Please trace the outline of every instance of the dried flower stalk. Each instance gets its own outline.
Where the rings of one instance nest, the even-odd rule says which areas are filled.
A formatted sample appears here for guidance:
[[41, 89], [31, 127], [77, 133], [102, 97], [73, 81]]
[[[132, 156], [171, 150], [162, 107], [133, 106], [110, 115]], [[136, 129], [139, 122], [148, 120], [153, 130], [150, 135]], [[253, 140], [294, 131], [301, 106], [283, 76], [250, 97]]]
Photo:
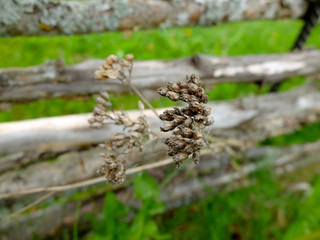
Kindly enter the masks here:
[[97, 172], [101, 174], [104, 174], [108, 182], [115, 184], [121, 184], [125, 179], [125, 174], [128, 156], [133, 148], [137, 148], [141, 151], [143, 147], [142, 143], [144, 138], [150, 136], [150, 131], [149, 126], [143, 113], [144, 108], [143, 104], [139, 101], [139, 109], [141, 110], [141, 114], [135, 121], [131, 119], [126, 112], [114, 112], [112, 103], [110, 102], [108, 92], [102, 92], [96, 97], [97, 105], [94, 109], [92, 117], [88, 120], [91, 126], [91, 127], [98, 128], [111, 121], [112, 121], [117, 125], [123, 125], [123, 132], [119, 132], [114, 134], [110, 141], [108, 141], [99, 145], [106, 150], [106, 151], [100, 155], [104, 158], [104, 163]]
[[189, 105], [181, 108], [175, 107], [171, 110], [166, 110], [159, 116], [162, 121], [164, 121], [164, 126], [161, 127], [161, 131], [166, 132], [172, 131], [173, 135], [166, 139], [165, 143], [168, 147], [168, 155], [173, 157], [173, 161], [178, 168], [185, 159], [192, 155], [193, 162], [197, 164], [199, 162], [200, 150], [204, 145], [204, 140], [203, 131], [205, 127], [211, 125], [214, 120], [209, 118], [211, 112], [211, 108], [202, 104], [208, 102], [208, 97], [202, 87], [201, 89], [201, 83], [200, 78], [194, 75], [188, 76], [186, 82], [179, 81], [178, 83], [169, 82], [166, 87], [158, 89], [158, 93], [162, 96], [167, 97], [173, 101], [181, 101], [185, 102]]
[[158, 118], [158, 115], [156, 111], [148, 101], [131, 82], [134, 55], [132, 54], [127, 54], [124, 59], [120, 60], [117, 56], [113, 55], [111, 55], [107, 58], [105, 62], [95, 73], [95, 75], [96, 79], [101, 80], [109, 78], [113, 79], [117, 79], [128, 86], [139, 96], [143, 103], [147, 105], [153, 112]]

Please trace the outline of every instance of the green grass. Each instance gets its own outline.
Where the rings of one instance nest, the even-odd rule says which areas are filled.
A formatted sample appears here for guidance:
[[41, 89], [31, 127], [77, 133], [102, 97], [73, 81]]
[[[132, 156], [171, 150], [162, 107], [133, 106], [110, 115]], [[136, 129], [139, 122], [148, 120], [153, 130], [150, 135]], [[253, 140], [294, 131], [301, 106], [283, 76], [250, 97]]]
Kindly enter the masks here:
[[[70, 36], [30, 37], [0, 38], [0, 67], [29, 66], [43, 63], [47, 59], [63, 58], [69, 64], [76, 63], [88, 58], [104, 58], [110, 54], [116, 54], [121, 57], [126, 53], [130, 52], [134, 54], [137, 59], [171, 59], [201, 53], [220, 55], [233, 55], [286, 52], [290, 49], [301, 27], [301, 22], [297, 21], [258, 21], [254, 22], [247, 22], [223, 24], [209, 28], [194, 27], [173, 29], [134, 31], [130, 38], [126, 38], [123, 33], [110, 33]], [[320, 29], [318, 26], [313, 32], [309, 40], [307, 45], [313, 45], [319, 48], [320, 46], [319, 35]]]

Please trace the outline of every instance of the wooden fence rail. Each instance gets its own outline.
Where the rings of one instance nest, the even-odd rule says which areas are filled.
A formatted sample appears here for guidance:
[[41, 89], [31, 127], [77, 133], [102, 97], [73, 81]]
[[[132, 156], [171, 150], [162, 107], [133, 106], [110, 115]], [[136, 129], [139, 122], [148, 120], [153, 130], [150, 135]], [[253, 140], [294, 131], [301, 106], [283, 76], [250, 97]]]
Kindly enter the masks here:
[[[227, 82], [248, 82], [263, 81], [268, 84], [283, 80], [295, 76], [307, 76], [320, 73], [320, 51], [316, 50], [308, 50], [299, 52], [264, 55], [255, 55], [232, 57], [219, 57], [203, 55], [199, 55], [189, 58], [166, 61], [154, 60], [156, 61], [138, 61], [134, 62], [132, 82], [139, 90], [154, 89], [163, 86], [169, 81], [176, 82], [184, 79], [185, 74], [189, 75], [193, 73], [199, 76], [203, 79], [204, 84], [211, 86], [218, 83]], [[123, 86], [118, 80], [110, 79], [103, 81], [95, 80], [93, 74], [96, 69], [103, 63], [103, 60], [89, 60], [73, 66], [65, 66], [62, 62], [58, 60], [40, 66], [25, 68], [18, 68], [2, 69], [0, 72], [0, 102], [24, 102], [57, 97], [87, 95], [104, 90], [115, 93], [122, 93], [130, 90]]]
[[[53, 162], [39, 162], [29, 165], [40, 158], [46, 159], [62, 153], [74, 150], [84, 149], [108, 139], [116, 132], [122, 129], [112, 124], [103, 129], [90, 130], [87, 121], [89, 114], [71, 116], [39, 119], [33, 120], [0, 124], [0, 155], [6, 155], [0, 158], [1, 164], [0, 172], [4, 172], [0, 176], [0, 193], [13, 192], [34, 187], [49, 186], [60, 184], [66, 184], [90, 178], [94, 176], [101, 159], [98, 155], [99, 149], [93, 149], [77, 152], [66, 153]], [[320, 93], [309, 86], [284, 93], [270, 94], [257, 97], [251, 97], [240, 100], [216, 102], [213, 106], [213, 115], [217, 118], [212, 132], [212, 136], [219, 138], [221, 142], [231, 139], [235, 139], [241, 147], [252, 146], [266, 138], [299, 129], [301, 125], [320, 120]], [[147, 146], [148, 151], [132, 156], [130, 164], [135, 165], [149, 162], [145, 159], [157, 161], [166, 155], [165, 147], [162, 141]], [[160, 121], [154, 117], [150, 111], [146, 111], [152, 130], [159, 134]], [[138, 115], [136, 111], [131, 111], [130, 116], [134, 118]], [[15, 168], [30, 165], [20, 171]], [[68, 171], [68, 175], [64, 175], [64, 171]]]

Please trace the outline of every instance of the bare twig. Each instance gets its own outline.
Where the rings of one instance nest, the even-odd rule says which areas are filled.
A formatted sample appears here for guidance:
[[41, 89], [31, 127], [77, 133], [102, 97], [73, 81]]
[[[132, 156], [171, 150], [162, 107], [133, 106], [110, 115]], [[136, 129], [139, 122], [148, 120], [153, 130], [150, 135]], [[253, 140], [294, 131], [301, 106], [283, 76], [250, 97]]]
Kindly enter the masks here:
[[[105, 181], [105, 177], [98, 177], [96, 178], [95, 178], [79, 182], [71, 184], [58, 186], [48, 187], [42, 187], [24, 190], [23, 191], [15, 192], [10, 193], [0, 194], [0, 199], [4, 199], [8, 198], [13, 197], [30, 194], [42, 192], [59, 192], [82, 187], [97, 184]], [[171, 163], [172, 163], [171, 159], [166, 159], [161, 161], [144, 165], [129, 169], [126, 171], [126, 175], [134, 174], [135, 173], [145, 170], [167, 165]]]
[[46, 199], [55, 194], [55, 192], [50, 192], [46, 194], [24, 207], [23, 208], [16, 211], [8, 215], [2, 216], [1, 215], [0, 219], [12, 218], [30, 209]]
[[130, 88], [138, 95], [143, 102], [145, 104], [150, 108], [157, 118], [159, 118], [159, 116], [155, 109], [153, 107], [149, 102], [139, 91], [131, 82], [130, 80], [128, 83], [127, 83]]

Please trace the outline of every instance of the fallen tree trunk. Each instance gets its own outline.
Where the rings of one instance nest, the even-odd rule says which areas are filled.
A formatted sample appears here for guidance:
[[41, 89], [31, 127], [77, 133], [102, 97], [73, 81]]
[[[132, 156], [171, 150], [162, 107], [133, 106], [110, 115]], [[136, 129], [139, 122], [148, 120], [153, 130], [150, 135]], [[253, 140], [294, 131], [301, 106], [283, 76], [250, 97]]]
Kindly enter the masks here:
[[0, 36], [61, 35], [80, 34], [110, 31], [115, 31], [143, 29], [161, 27], [189, 26], [195, 25], [210, 26], [222, 22], [228, 22], [245, 20], [262, 19], [298, 18], [303, 16], [307, 8], [307, 1], [303, 0], [280, 1], [276, 0], [269, 0], [215, 1], [210, 0], [198, 1], [194, 0], [182, 1], [169, 1], [159, 0], [137, 1], [113, 1], [107, 0], [76, 2], [53, 2], [42, 0], [21, 1], [7, 0], [0, 4], [1, 13], [0, 24]]
[[[273, 168], [278, 174], [282, 174], [307, 168], [315, 169], [315, 166], [319, 166], [320, 158], [320, 142], [312, 143], [284, 148], [270, 147], [256, 148], [248, 150], [243, 154], [250, 162], [243, 165], [239, 171], [236, 171], [230, 167], [232, 156], [226, 153], [209, 153], [201, 156], [201, 161], [197, 166], [193, 165], [186, 171], [180, 171], [176, 176], [172, 178], [169, 185], [161, 190], [161, 198], [165, 202], [167, 209], [171, 209], [185, 205], [208, 196], [208, 189], [216, 189], [225, 186], [229, 189], [242, 187], [252, 183], [245, 177], [266, 167]], [[103, 197], [105, 193], [100, 194], [87, 200], [83, 199], [79, 210], [77, 202], [70, 202], [66, 204], [56, 204], [50, 205], [44, 208], [36, 209], [28, 214], [20, 216], [13, 221], [3, 220], [0, 225], [0, 229], [2, 236], [13, 240], [20, 239], [22, 233], [25, 240], [30, 239], [36, 234], [39, 238], [55, 233], [63, 225], [68, 225], [72, 226], [72, 222], [76, 220], [74, 212], [78, 211], [81, 224], [84, 220], [83, 215], [87, 213], [100, 213], [103, 206]], [[132, 197], [132, 190], [129, 186], [116, 191], [118, 196], [127, 206], [135, 203]], [[160, 180], [164, 178], [167, 172], [165, 166], [164, 168], [151, 171], [149, 172]], [[35, 231], [31, 231], [31, 225]]]
[[[213, 104], [213, 114], [216, 119], [216, 123], [210, 135], [220, 138], [213, 149], [223, 149], [229, 139], [236, 143], [235, 148], [245, 149], [266, 138], [299, 129], [301, 125], [320, 120], [320, 93], [307, 87], [284, 93], [272, 94], [256, 97], [246, 98], [241, 101], [222, 102]], [[45, 146], [52, 150], [57, 146], [68, 146], [85, 144], [87, 145], [104, 141], [110, 138], [113, 133], [121, 130], [120, 126], [109, 125], [105, 129], [89, 130], [86, 120], [88, 115], [77, 115], [77, 116], [42, 119], [3, 124], [0, 125], [1, 134], [0, 139], [0, 150], [4, 153], [35, 149], [40, 149]], [[2, 167], [2, 171], [7, 171], [0, 175], [0, 193], [12, 192], [30, 188], [60, 184], [66, 184], [90, 178], [96, 175], [96, 170], [100, 165], [102, 160], [98, 155], [99, 150], [92, 149], [85, 151], [68, 153], [61, 156], [52, 162], [41, 162], [30, 166], [19, 171], [9, 170], [16, 166], [16, 162], [12, 160]], [[157, 144], [151, 143], [142, 154], [132, 155], [130, 161], [132, 165], [145, 163], [149, 161], [159, 160], [166, 156], [166, 148], [161, 140]], [[159, 133], [160, 121], [152, 116], [152, 112], [147, 112], [153, 131]], [[131, 116], [137, 112], [130, 112]]]
[[[138, 61], [134, 63], [132, 82], [139, 90], [150, 89], [155, 89], [164, 85], [168, 82], [176, 82], [185, 78], [185, 75], [195, 74], [201, 77], [205, 85], [212, 85], [223, 82], [254, 82], [260, 80], [267, 84], [277, 82], [281, 80], [295, 76], [305, 76], [320, 73], [320, 51], [313, 50], [299, 52], [265, 55], [256, 55], [233, 57], [218, 57], [202, 55], [197, 55], [191, 58], [182, 59], [167, 61]], [[41, 99], [69, 96], [87, 95], [101, 91], [107, 91], [115, 93], [123, 93], [130, 90], [123, 86], [120, 81], [111, 79], [103, 81], [94, 79], [94, 71], [103, 64], [103, 60], [89, 60], [73, 66], [66, 66], [59, 60], [53, 62], [49, 62], [43, 65], [29, 68], [16, 68], [2, 69], [0, 72], [0, 102], [24, 102], [33, 101]]]

